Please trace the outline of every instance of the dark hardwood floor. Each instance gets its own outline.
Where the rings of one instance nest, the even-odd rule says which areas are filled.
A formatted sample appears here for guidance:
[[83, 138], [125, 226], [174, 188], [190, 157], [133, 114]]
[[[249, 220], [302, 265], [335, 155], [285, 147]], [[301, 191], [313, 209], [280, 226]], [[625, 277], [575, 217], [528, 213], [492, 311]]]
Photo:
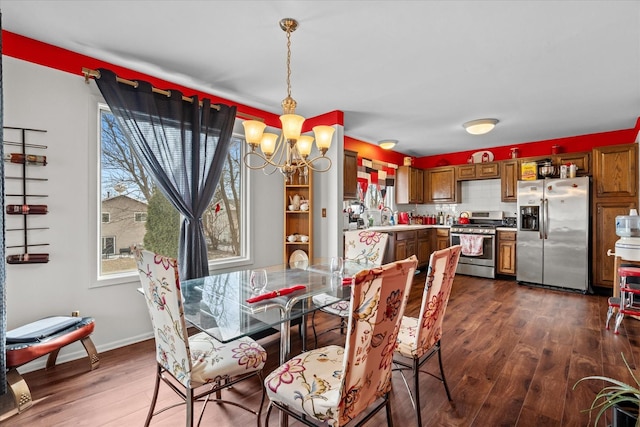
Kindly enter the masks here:
[[[588, 407], [602, 383], [595, 382], [583, 383], [573, 390], [573, 386], [579, 378], [589, 375], [606, 375], [632, 382], [620, 356], [622, 352], [634, 370], [640, 362], [640, 321], [625, 318], [619, 336], [604, 329], [607, 306], [605, 297], [523, 286], [511, 281], [481, 279], [459, 275], [456, 279], [446, 315], [442, 341], [443, 363], [454, 403], [448, 403], [442, 384], [425, 374], [421, 380], [422, 414], [425, 426], [587, 426], [590, 417], [581, 411]], [[101, 354], [101, 368], [89, 372], [87, 360], [79, 360], [60, 365], [51, 370], [31, 372], [25, 375], [36, 401], [32, 408], [3, 422], [3, 426], [104, 426], [123, 427], [143, 425], [153, 388], [155, 366], [153, 341], [147, 341]], [[236, 408], [212, 404], [206, 410], [202, 426], [255, 426], [255, 417]], [[395, 426], [414, 426], [416, 422], [407, 393], [399, 374], [394, 373], [392, 405]], [[251, 381], [237, 386], [230, 392], [238, 399], [253, 405], [259, 402], [260, 383]], [[183, 426], [184, 409], [177, 408], [155, 417], [152, 426]], [[408, 316], [418, 314], [425, 276], [417, 275], [407, 311]], [[267, 373], [275, 368], [278, 358], [278, 342], [277, 335], [260, 340], [269, 352]], [[321, 336], [321, 344], [343, 342], [338, 331]], [[174, 400], [172, 393], [162, 386], [159, 404]], [[377, 426], [386, 424], [383, 410], [368, 425]], [[292, 333], [292, 352], [301, 351], [298, 333]], [[437, 362], [434, 358], [426, 366], [437, 370]], [[319, 315], [320, 322], [336, 321]], [[277, 417], [271, 416], [271, 426], [277, 425]], [[602, 420], [600, 426], [611, 422]]]

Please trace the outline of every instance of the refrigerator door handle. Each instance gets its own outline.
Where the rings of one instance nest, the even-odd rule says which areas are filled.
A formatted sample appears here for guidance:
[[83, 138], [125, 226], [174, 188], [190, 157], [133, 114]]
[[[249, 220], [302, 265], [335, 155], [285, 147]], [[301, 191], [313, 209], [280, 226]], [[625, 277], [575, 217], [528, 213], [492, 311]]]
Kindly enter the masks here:
[[544, 239], [547, 240], [548, 238], [548, 229], [549, 207], [549, 203], [547, 198], [545, 198], [544, 201], [544, 205], [545, 210], [544, 215]]
[[540, 199], [539, 216], [538, 220], [539, 238], [540, 240], [544, 239], [543, 230], [545, 225], [545, 221], [543, 209], [544, 205], [544, 199]]

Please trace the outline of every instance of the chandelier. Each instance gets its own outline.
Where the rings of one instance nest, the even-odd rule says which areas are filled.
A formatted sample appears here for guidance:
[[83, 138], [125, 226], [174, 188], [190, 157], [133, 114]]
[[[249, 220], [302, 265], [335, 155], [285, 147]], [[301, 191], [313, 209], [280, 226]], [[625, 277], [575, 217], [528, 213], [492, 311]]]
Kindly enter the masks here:
[[[304, 175], [309, 171], [325, 172], [331, 168], [331, 158], [324, 156], [330, 147], [335, 129], [331, 126], [317, 126], [313, 127], [317, 148], [320, 154], [311, 156], [314, 137], [306, 135], [301, 135], [302, 126], [305, 118], [295, 114], [297, 103], [291, 96], [291, 65], [291, 33], [297, 29], [299, 23], [293, 18], [283, 18], [279, 24], [281, 29], [286, 32], [287, 42], [287, 97], [281, 102], [283, 114], [279, 117], [283, 128], [281, 135], [270, 133], [265, 133], [266, 123], [255, 120], [247, 120], [243, 122], [245, 137], [250, 149], [244, 156], [244, 162], [247, 167], [254, 170], [261, 169], [267, 174], [271, 174], [278, 170], [288, 179], [300, 169]], [[251, 159], [256, 159], [253, 164]]]

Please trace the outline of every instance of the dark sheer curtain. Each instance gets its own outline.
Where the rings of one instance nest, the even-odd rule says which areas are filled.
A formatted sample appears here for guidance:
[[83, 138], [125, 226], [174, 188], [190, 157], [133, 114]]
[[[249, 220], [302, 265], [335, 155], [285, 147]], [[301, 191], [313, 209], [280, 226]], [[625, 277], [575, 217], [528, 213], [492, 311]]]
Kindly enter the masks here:
[[96, 82], [106, 101], [137, 156], [158, 187], [183, 216], [178, 253], [179, 273], [182, 280], [205, 276], [209, 274], [206, 242], [202, 224], [202, 215], [211, 201], [220, 177], [229, 147], [237, 108], [219, 104], [219, 109], [211, 107], [210, 100], [203, 98], [201, 107], [196, 96], [192, 102], [182, 100], [183, 93], [171, 89], [169, 96], [153, 92], [151, 84], [139, 80], [137, 87], [117, 82], [117, 76], [109, 70], [100, 69], [100, 77]]
[[[2, 178], [2, 184], [0, 187], [0, 212], [2, 231], [0, 238], [1, 239], [0, 252], [0, 395], [5, 394], [7, 390], [6, 375], [6, 330], [7, 326], [6, 311], [6, 270], [5, 247], [5, 220], [4, 195], [5, 191], [4, 186], [5, 179], [4, 168], [4, 162], [0, 161], [0, 175]], [[3, 116], [4, 112], [3, 103], [2, 57], [2, 27], [1, 23], [2, 15], [0, 12], [0, 140], [4, 141], [3, 134], [3, 129], [4, 123]], [[0, 158], [4, 158], [4, 144], [0, 144]]]

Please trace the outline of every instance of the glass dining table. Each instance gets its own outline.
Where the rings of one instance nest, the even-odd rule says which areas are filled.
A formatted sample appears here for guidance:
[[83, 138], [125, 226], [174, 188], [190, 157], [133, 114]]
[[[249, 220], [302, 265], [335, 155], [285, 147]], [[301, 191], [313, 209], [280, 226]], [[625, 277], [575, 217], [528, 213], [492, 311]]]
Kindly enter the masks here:
[[[288, 360], [290, 351], [290, 328], [292, 320], [301, 319], [304, 326], [306, 315], [322, 307], [312, 303], [312, 296], [320, 294], [329, 294], [339, 300], [349, 299], [350, 295], [350, 287], [348, 281], [343, 279], [372, 266], [365, 264], [345, 261], [342, 276], [330, 272], [329, 260], [320, 260], [310, 265], [299, 265], [296, 269], [284, 264], [265, 268], [267, 272], [267, 288], [257, 293], [253, 291], [250, 278], [252, 270], [244, 270], [222, 273], [217, 273], [201, 278], [187, 280], [180, 283], [186, 320], [196, 328], [207, 333], [222, 342], [227, 342], [246, 336], [254, 336], [262, 334], [271, 329], [280, 329], [280, 350], [279, 359], [280, 365]], [[250, 302], [254, 297], [266, 294], [266, 298], [256, 302]]]

